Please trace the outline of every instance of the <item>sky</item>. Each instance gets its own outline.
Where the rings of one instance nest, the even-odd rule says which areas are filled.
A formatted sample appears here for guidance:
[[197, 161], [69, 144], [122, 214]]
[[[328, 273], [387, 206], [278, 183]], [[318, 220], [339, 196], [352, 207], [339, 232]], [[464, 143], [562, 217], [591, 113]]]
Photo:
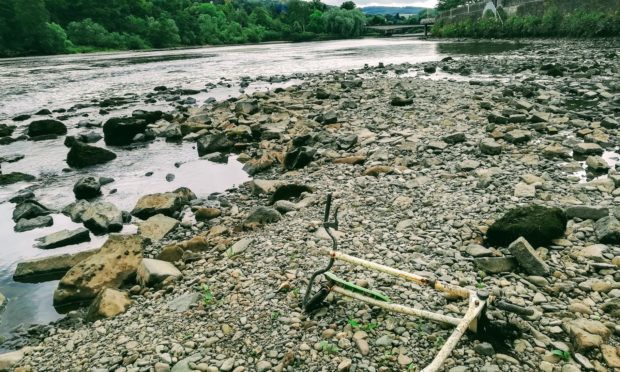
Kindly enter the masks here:
[[[403, 0], [353, 0], [358, 7], [373, 6], [392, 6], [396, 7], [413, 6], [431, 8], [435, 7], [437, 3], [437, 0], [409, 0], [411, 1]], [[344, 0], [323, 0], [324, 3], [331, 5], [340, 5]]]

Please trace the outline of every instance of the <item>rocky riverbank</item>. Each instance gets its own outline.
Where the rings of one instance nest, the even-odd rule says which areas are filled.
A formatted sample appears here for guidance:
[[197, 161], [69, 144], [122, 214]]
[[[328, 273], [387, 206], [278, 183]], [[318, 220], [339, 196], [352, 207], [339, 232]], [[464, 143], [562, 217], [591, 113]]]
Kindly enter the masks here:
[[[59, 305], [88, 304], [55, 324], [32, 328], [29, 335], [7, 342], [26, 347], [10, 355], [0, 355], [0, 368], [41, 371], [117, 371], [418, 370], [429, 363], [453, 330], [427, 321], [387, 312], [331, 294], [325, 307], [308, 316], [299, 306], [310, 274], [328, 263], [320, 251], [332, 245], [321, 226], [325, 195], [331, 192], [340, 206], [339, 251], [455, 284], [498, 294], [513, 303], [537, 310], [527, 320], [491, 309], [489, 317], [521, 330], [510, 346], [465, 336], [445, 364], [445, 370], [610, 371], [620, 367], [620, 206], [620, 178], [618, 174], [620, 82], [618, 41], [613, 41], [534, 43], [516, 52], [415, 65], [374, 66], [355, 71], [305, 76], [299, 85], [207, 105], [170, 114], [139, 113], [130, 118], [105, 122], [103, 133], [106, 143], [126, 145], [159, 137], [196, 142], [197, 155], [216, 161], [234, 152], [255, 180], [222, 194], [196, 195], [188, 188], [143, 196], [129, 213], [98, 200], [78, 201], [63, 210], [95, 235], [118, 231], [116, 225], [138, 224], [138, 234], [112, 235], [100, 250], [85, 254], [77, 264], [51, 264], [53, 275], [63, 275], [53, 299]], [[414, 284], [339, 263], [332, 271], [352, 282], [386, 293], [394, 302], [461, 317], [466, 303], [448, 300]], [[47, 216], [44, 207], [26, 197], [15, 200], [29, 219]], [[97, 197], [101, 179], [83, 179], [74, 189], [76, 196]], [[68, 139], [68, 151], [93, 151], [82, 139]], [[60, 136], [63, 128], [54, 122], [45, 132]], [[111, 154], [101, 153], [102, 161], [115, 161]], [[431, 79], [438, 74], [449, 74], [450, 80]], [[80, 161], [70, 166], [90, 166]]]

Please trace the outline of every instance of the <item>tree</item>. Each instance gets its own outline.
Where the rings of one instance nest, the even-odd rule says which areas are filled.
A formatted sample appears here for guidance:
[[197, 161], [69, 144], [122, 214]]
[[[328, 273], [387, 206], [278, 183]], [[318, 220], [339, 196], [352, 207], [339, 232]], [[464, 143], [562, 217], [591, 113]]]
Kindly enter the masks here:
[[438, 0], [437, 10], [442, 11], [444, 11], [457, 7], [457, 6], [466, 4], [467, 0]]
[[348, 10], [352, 10], [356, 8], [356, 4], [352, 1], [346, 1], [342, 3], [340, 7], [342, 9]]

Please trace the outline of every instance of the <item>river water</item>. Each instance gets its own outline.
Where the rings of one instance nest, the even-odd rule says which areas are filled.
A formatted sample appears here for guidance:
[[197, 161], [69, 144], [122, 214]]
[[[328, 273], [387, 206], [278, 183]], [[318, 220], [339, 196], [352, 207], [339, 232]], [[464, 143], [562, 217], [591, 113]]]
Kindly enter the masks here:
[[[244, 76], [256, 77], [355, 69], [380, 63], [414, 63], [440, 60], [447, 56], [500, 52], [518, 47], [511, 44], [458, 44], [423, 41], [413, 38], [392, 38], [300, 43], [286, 43], [141, 52], [132, 52], [17, 58], [0, 60], [0, 123], [19, 125], [14, 136], [21, 134], [28, 121], [16, 123], [10, 119], [21, 114], [33, 114], [41, 109], [69, 109], [76, 104], [113, 97], [130, 96], [141, 102], [146, 94], [161, 85], [200, 90], [208, 83], [215, 83], [227, 78], [231, 86], [221, 86], [193, 96], [200, 105], [208, 96], [220, 100], [239, 94], [239, 79]], [[11, 217], [14, 205], [6, 201], [19, 190], [28, 187], [34, 191], [37, 199], [45, 205], [58, 210], [73, 201], [72, 187], [76, 180], [87, 174], [114, 178], [115, 182], [103, 188], [104, 199], [124, 210], [130, 210], [142, 194], [169, 191], [181, 186], [189, 187], [200, 197], [225, 190], [250, 179], [235, 158], [230, 158], [228, 164], [216, 164], [199, 158], [191, 143], [174, 144], [156, 141], [137, 148], [113, 148], [119, 157], [111, 162], [79, 171], [63, 172], [67, 150], [60, 139], [43, 141], [19, 141], [0, 147], [0, 156], [17, 153], [26, 155], [22, 161], [2, 164], [2, 172], [19, 171], [37, 176], [37, 181], [0, 187], [0, 290], [8, 299], [8, 304], [0, 316], [0, 336], [8, 336], [16, 327], [49, 322], [61, 317], [52, 306], [52, 297], [57, 281], [33, 284], [13, 282], [12, 277], [17, 262], [22, 260], [83, 250], [100, 246], [106, 237], [94, 237], [91, 242], [50, 250], [41, 250], [33, 246], [35, 238], [63, 229], [73, 229], [80, 226], [61, 214], [54, 214], [54, 226], [15, 234]], [[70, 110], [63, 119], [73, 135], [87, 131], [75, 125], [83, 118], [105, 120], [96, 106]], [[270, 89], [295, 83], [295, 79], [279, 83], [253, 82], [245, 92]], [[166, 101], [150, 104], [139, 103], [138, 108], [172, 110], [173, 106]], [[117, 116], [131, 112], [136, 106], [132, 104], [113, 109], [110, 115]], [[167, 173], [172, 173], [177, 177], [171, 183], [164, 180]], [[122, 232], [131, 233], [136, 229], [127, 225]], [[106, 146], [100, 140], [96, 146]], [[109, 194], [113, 188], [119, 192]]]

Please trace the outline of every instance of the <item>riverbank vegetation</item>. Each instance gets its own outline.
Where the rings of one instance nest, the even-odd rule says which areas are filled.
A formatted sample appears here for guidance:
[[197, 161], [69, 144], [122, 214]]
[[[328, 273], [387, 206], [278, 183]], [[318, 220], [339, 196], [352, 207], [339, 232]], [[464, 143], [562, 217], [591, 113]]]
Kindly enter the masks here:
[[359, 37], [363, 32], [367, 17], [350, 0], [339, 7], [330, 7], [317, 0], [309, 2], [299, 0], [275, 1], [241, 0], [205, 2], [201, 0], [120, 0], [110, 1], [88, 0], [0, 0], [0, 57], [24, 55], [65, 53], [85, 51], [160, 48], [184, 46], [234, 44], [281, 40], [296, 41]]
[[542, 15], [519, 15], [507, 16], [500, 7], [497, 18], [490, 10], [480, 19], [471, 18], [457, 22], [447, 22], [443, 19], [439, 19], [438, 23], [433, 28], [433, 35], [440, 37], [504, 38], [521, 37], [608, 37], [620, 35], [620, 10], [616, 9], [608, 11], [585, 9], [580, 9], [570, 12], [563, 12], [555, 6], [548, 6]]

